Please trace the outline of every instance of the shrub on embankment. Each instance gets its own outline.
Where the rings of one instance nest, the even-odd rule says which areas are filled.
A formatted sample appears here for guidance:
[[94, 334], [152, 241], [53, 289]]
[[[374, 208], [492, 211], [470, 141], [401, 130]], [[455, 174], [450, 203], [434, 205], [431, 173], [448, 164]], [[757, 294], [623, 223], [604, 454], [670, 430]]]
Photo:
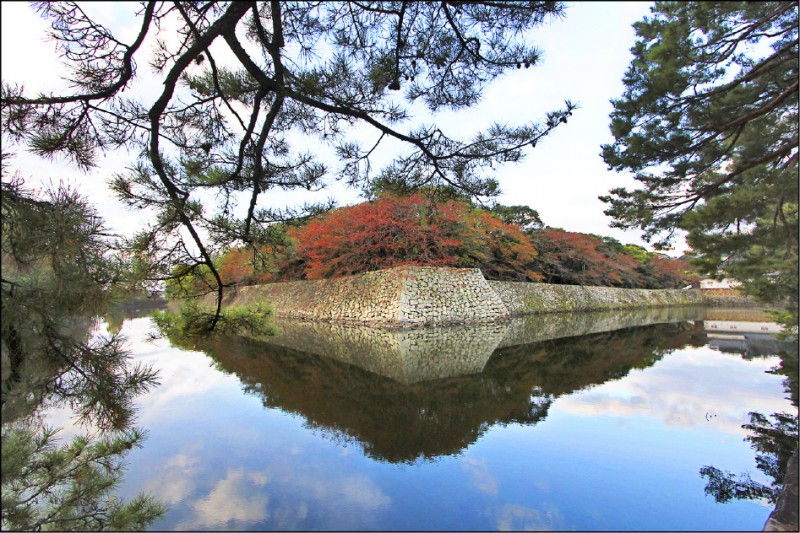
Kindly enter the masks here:
[[[285, 226], [273, 232], [276, 241], [268, 246], [231, 249], [218, 258], [216, 263], [224, 283], [243, 285], [311, 279], [327, 279], [402, 266], [426, 266], [478, 268], [486, 279], [500, 281], [543, 281], [554, 284], [644, 288], [680, 288], [689, 284], [688, 266], [681, 261], [650, 252], [639, 246], [624, 245], [612, 238], [571, 232], [524, 223], [534, 211], [522, 206], [498, 206], [491, 210], [481, 209], [468, 202], [452, 198], [435, 200], [421, 193], [399, 195], [385, 193], [370, 201], [330, 211], [300, 224]], [[194, 282], [202, 288], [202, 273], [198, 269]]]

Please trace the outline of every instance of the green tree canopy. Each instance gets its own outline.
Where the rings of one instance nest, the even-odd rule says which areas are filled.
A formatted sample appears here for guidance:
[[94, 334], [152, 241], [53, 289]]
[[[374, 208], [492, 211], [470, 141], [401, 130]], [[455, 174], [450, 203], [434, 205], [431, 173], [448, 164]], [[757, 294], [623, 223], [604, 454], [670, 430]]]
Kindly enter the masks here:
[[[3, 79], [2, 104], [4, 136], [44, 156], [65, 155], [84, 169], [96, 164], [98, 151], [124, 147], [143, 154], [132, 172], [115, 177], [113, 187], [129, 205], [158, 211], [157, 221], [128, 243], [151, 268], [149, 276], [168, 278], [176, 264], [207, 266], [209, 286], [222, 296], [222, 281], [212, 261], [215, 252], [239, 242], [260, 246], [267, 238], [264, 226], [307, 211], [290, 212], [261, 208], [258, 200], [271, 189], [321, 188], [329, 171], [314, 151], [298, 147], [326, 145], [334, 150], [341, 164], [335, 175], [354, 186], [366, 187], [373, 178], [413, 186], [448, 186], [474, 197], [492, 197], [499, 192], [491, 171], [495, 164], [520, 161], [525, 151], [566, 121], [575, 106], [567, 101], [564, 107], [518, 125], [494, 124], [474, 134], [446, 133], [434, 123], [406, 126], [413, 103], [421, 103], [432, 113], [443, 110], [463, 110], [478, 103], [487, 84], [508, 70], [536, 65], [541, 53], [527, 41], [527, 31], [563, 14], [560, 2], [510, 2], [407, 1], [142, 3], [136, 38], [127, 45], [72, 2], [36, 3], [37, 10], [52, 22], [52, 35], [70, 72], [71, 93], [29, 95], [22, 86]], [[137, 65], [149, 62], [162, 82], [152, 99], [131, 98], [129, 90], [137, 79]], [[378, 171], [370, 163], [377, 146], [392, 138], [408, 148]], [[363, 147], [348, 134], [357, 123], [372, 129], [375, 139]], [[237, 200], [247, 206], [246, 214], [238, 219], [231, 214]], [[145, 42], [156, 44], [155, 58], [148, 57]], [[216, 205], [201, 201], [214, 194]], [[233, 62], [221, 63], [224, 55], [235, 57]]]
[[166, 507], [151, 496], [141, 494], [127, 502], [111, 494], [121, 481], [124, 469], [124, 457], [134, 447], [140, 447], [144, 435], [136, 430], [98, 438], [79, 436], [66, 444], [59, 444], [53, 428], [13, 424], [2, 429], [2, 530], [30, 531], [140, 531], [145, 529], [166, 512]]
[[544, 228], [544, 224], [539, 215], [538, 211], [531, 208], [529, 206], [519, 205], [506, 206], [501, 204], [495, 204], [490, 211], [505, 223], [519, 226], [523, 231], [540, 230]]
[[601, 198], [610, 205], [605, 213], [613, 217], [616, 227], [643, 229], [645, 238], [666, 247], [679, 229], [687, 231], [689, 244], [702, 256], [702, 267], [714, 275], [721, 269], [745, 282], [748, 290], [765, 298], [790, 297], [796, 310], [797, 293], [798, 185], [798, 7], [796, 2], [657, 2], [650, 16], [634, 25], [638, 38], [632, 50], [634, 57], [623, 79], [626, 92], [613, 102], [610, 127], [616, 141], [602, 147], [602, 156], [612, 170], [633, 172], [640, 188], [618, 188]]

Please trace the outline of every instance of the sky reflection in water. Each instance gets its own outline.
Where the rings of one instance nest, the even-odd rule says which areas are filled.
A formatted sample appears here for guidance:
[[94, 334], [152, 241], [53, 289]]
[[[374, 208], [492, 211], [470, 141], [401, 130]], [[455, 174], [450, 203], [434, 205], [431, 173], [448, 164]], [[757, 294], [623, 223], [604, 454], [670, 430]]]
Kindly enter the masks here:
[[[703, 493], [705, 482], [697, 473], [704, 464], [736, 472], [748, 471], [762, 482], [742, 427], [750, 412], [795, 412], [783, 391], [781, 376], [765, 373], [780, 363], [774, 355], [749, 359], [707, 347], [700, 323], [676, 322], [498, 348], [484, 363], [483, 372], [422, 379], [418, 367], [408, 384], [343, 361], [247, 339], [227, 339], [205, 345], [203, 352], [172, 348], [167, 341], [143, 342], [152, 324], [143, 317], [123, 324], [136, 359], [160, 367], [162, 386], [140, 399], [138, 424], [150, 432], [143, 449], [132, 451], [121, 496], [147, 491], [167, 502], [171, 512], [152, 529], [438, 529], [501, 530], [760, 529], [772, 509], [759, 503], [736, 501], [722, 505]], [[50, 423], [63, 426], [69, 414], [53, 411]], [[412, 365], [407, 357], [391, 364]]]

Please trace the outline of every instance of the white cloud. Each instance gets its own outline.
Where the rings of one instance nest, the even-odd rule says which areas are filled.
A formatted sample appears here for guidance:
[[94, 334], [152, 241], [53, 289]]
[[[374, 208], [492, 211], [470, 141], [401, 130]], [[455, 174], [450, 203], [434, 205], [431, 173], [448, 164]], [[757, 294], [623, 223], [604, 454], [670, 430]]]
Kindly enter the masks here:
[[148, 333], [154, 329], [151, 318], [140, 318], [125, 321], [121, 332], [128, 340], [128, 345], [132, 353], [136, 354], [135, 362], [152, 365], [158, 369], [160, 384], [149, 393], [136, 398], [136, 403], [140, 416], [137, 423], [147, 426], [151, 420], [150, 416], [158, 418], [163, 417], [165, 412], [170, 412], [183, 401], [189, 401], [201, 393], [225, 387], [240, 388], [240, 383], [236, 377], [222, 373], [209, 364], [208, 356], [204, 352], [184, 350], [171, 346], [167, 339], [147, 340]]
[[362, 475], [348, 475], [335, 484], [327, 485], [330, 491], [338, 492], [342, 499], [350, 505], [354, 506], [365, 512], [371, 512], [387, 506], [390, 500], [370, 478]]
[[[336, 517], [344, 529], [357, 529], [372, 521], [372, 513], [388, 506], [391, 501], [370, 478], [362, 475], [340, 475], [335, 473], [323, 476], [309, 470], [303, 465], [278, 462], [263, 470], [228, 469], [224, 477], [215, 482], [208, 493], [192, 502], [186, 501], [193, 513], [190, 518], [176, 525], [179, 530], [206, 528], [248, 528], [268, 520], [269, 527], [280, 529], [296, 529], [302, 527], [312, 511], [317, 516]], [[165, 478], [183, 478], [179, 481], [166, 483], [162, 487], [152, 483], [151, 492], [170, 502], [185, 501], [195, 484], [201, 481], [202, 475], [195, 470], [181, 471], [175, 465], [185, 462], [185, 458], [175, 456], [164, 470]]]
[[[194, 477], [197, 461], [196, 457], [188, 457], [194, 463], [185, 465], [167, 463], [159, 470], [160, 474], [158, 477], [150, 479], [144, 486], [144, 492], [153, 495], [166, 504], [171, 506], [181, 503], [191, 495], [195, 488], [195, 482]], [[180, 454], [172, 458], [187, 460], [187, 456]]]

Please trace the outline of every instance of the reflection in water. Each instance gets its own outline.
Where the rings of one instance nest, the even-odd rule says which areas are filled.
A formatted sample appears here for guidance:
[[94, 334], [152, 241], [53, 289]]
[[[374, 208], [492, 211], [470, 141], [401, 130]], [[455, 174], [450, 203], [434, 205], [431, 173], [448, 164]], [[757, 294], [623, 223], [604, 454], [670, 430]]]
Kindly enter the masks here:
[[[127, 454], [134, 448], [140, 447], [146, 433], [135, 426], [135, 399], [158, 385], [157, 371], [148, 366], [133, 363], [122, 336], [103, 334], [91, 314], [102, 309], [95, 287], [83, 280], [64, 280], [48, 285], [35, 275], [3, 286], [2, 393], [0, 416], [2, 423], [2, 530], [142, 530], [167, 511], [165, 506], [149, 495], [139, 494], [128, 502], [113, 495], [122, 479]], [[58, 429], [43, 423], [44, 412], [59, 408], [67, 409], [88, 430], [66, 442], [59, 441]]]
[[[750, 423], [741, 426], [749, 432], [746, 438], [757, 453], [756, 458], [756, 467], [769, 478], [769, 485], [753, 480], [748, 472], [737, 474], [707, 465], [700, 469], [700, 475], [707, 480], [705, 492], [714, 497], [717, 502], [726, 503], [733, 499], [752, 500], [765, 500], [774, 505], [777, 501], [783, 488], [788, 464], [793, 453], [797, 454], [798, 444], [798, 347], [796, 338], [789, 341], [779, 341], [773, 339], [761, 339], [759, 347], [763, 349], [764, 343], [777, 349], [773, 353], [781, 353], [781, 364], [771, 372], [785, 377], [784, 388], [794, 408], [794, 413], [782, 412], [773, 413], [768, 417], [758, 412], [749, 412]], [[750, 356], [754, 351], [752, 346], [746, 346], [743, 356]]]
[[[755, 467], [754, 454], [743, 440], [748, 411], [771, 413], [790, 409], [782, 394], [779, 377], [764, 372], [779, 362], [776, 357], [746, 359], [709, 348], [703, 321], [716, 319], [703, 314], [585, 314], [562, 318], [565, 332], [536, 319], [491, 328], [391, 331], [301, 323], [284, 328], [284, 338], [217, 339], [202, 346], [206, 353], [168, 347], [164, 341], [133, 344], [142, 362], [157, 361], [165, 383], [138, 405], [151, 433], [145, 449], [132, 455], [126, 495], [150, 490], [171, 505], [169, 513], [156, 529], [351, 530], [557, 529], [562, 530], [719, 530], [761, 528], [769, 512], [764, 502], [733, 501], [721, 506], [704, 493], [698, 470], [710, 462], [722, 469], [754, 473], [753, 480], [769, 484]], [[142, 319], [123, 328], [133, 338], [145, 338], [151, 323]], [[459, 347], [459, 335], [472, 345]], [[647, 325], [652, 320], [676, 321]]]
[[432, 458], [439, 455], [455, 453], [476, 439], [486, 424], [514, 420], [531, 423], [545, 415], [550, 399], [545, 395], [531, 398], [531, 390], [514, 390], [480, 374], [453, 377], [434, 382], [424, 382], [407, 385], [335, 360], [277, 346], [267, 345], [250, 340], [216, 341], [213, 345], [203, 345], [206, 352], [217, 361], [219, 369], [237, 374], [247, 392], [258, 395], [266, 406], [303, 415], [310, 426], [331, 431], [336, 438], [354, 438], [360, 442], [369, 456], [393, 462], [412, 461], [420, 457]]
[[558, 313], [531, 315], [517, 318], [512, 321], [500, 347], [532, 343], [540, 341], [566, 337], [573, 337], [646, 325], [690, 321], [702, 319], [706, 312], [706, 308], [682, 306], [683, 307], [672, 307], [573, 313]]
[[797, 338], [780, 339], [771, 334], [763, 333], [766, 328], [774, 331], [775, 323], [753, 322], [754, 317], [723, 316], [711, 316], [715, 321], [705, 321], [703, 326], [708, 340], [708, 346], [722, 352], [739, 354], [745, 359], [779, 354], [781, 360], [780, 365], [772, 369], [769, 373], [785, 376], [783, 384], [794, 412], [775, 412], [768, 416], [756, 411], [749, 411], [750, 422], [740, 426], [748, 433], [745, 439], [756, 452], [756, 466], [769, 480], [768, 484], [752, 479], [749, 472], [736, 474], [707, 464], [700, 469], [700, 476], [706, 480], [705, 493], [713, 497], [719, 503], [725, 503], [734, 499], [741, 500], [766, 501], [774, 505], [779, 497], [784, 485], [784, 479], [791, 456], [798, 451], [798, 349]]
[[584, 313], [531, 315], [493, 324], [438, 327], [419, 329], [386, 329], [363, 326], [291, 320], [276, 320], [281, 332], [278, 336], [256, 338], [261, 342], [312, 354], [325, 356], [407, 384], [481, 372], [496, 349], [565, 337], [573, 337], [656, 323], [677, 322], [702, 318], [704, 310], [700, 308], [677, 307], [667, 308]]
[[290, 321], [276, 321], [281, 331], [279, 335], [272, 337], [263, 337], [256, 339], [264, 344], [284, 347], [311, 354], [322, 355], [407, 384], [481, 372], [485, 364], [506, 333], [508, 326], [505, 322], [489, 325], [444, 327], [407, 330], [396, 330], [316, 322]]
[[[626, 375], [631, 369], [650, 366], [669, 350], [688, 345], [699, 333], [696, 325], [683, 321], [584, 335], [586, 331], [601, 330], [653, 320], [653, 313], [583, 314], [544, 319], [540, 317], [507, 325], [408, 331], [392, 331], [307, 323], [281, 323], [284, 334], [277, 338], [215, 339], [201, 345], [223, 371], [236, 374], [247, 392], [258, 396], [266, 406], [302, 415], [311, 427], [319, 428], [336, 439], [357, 440], [369, 456], [391, 462], [412, 462], [418, 459], [459, 453], [493, 425], [514, 423], [532, 425], [544, 419], [555, 397]], [[562, 318], [561, 335], [582, 335], [576, 338], [540, 340], [557, 335], [556, 318]], [[682, 319], [680, 315], [665, 313], [661, 319]]]
[[737, 475], [708, 465], [700, 469], [700, 476], [707, 479], [705, 493], [713, 496], [718, 503], [726, 503], [733, 499], [759, 500], [764, 499], [774, 506], [780, 494], [790, 457], [797, 448], [798, 434], [797, 414], [781, 413], [773, 413], [769, 418], [760, 413], [754, 412], [750, 414], [750, 423], [741, 426], [751, 432], [746, 439], [751, 442], [751, 447], [757, 451], [756, 463], [759, 469], [771, 479], [769, 485], [753, 480], [748, 472]]
[[121, 330], [124, 321], [136, 318], [151, 316], [154, 311], [165, 309], [168, 304], [167, 300], [157, 296], [147, 298], [132, 298], [116, 303], [108, 308], [104, 314], [103, 318], [105, 319], [109, 333], [116, 334]]
[[777, 339], [772, 334], [747, 333], [739, 335], [729, 334], [710, 333], [706, 330], [709, 346], [722, 352], [740, 354], [745, 358], [759, 357], [777, 354], [784, 352], [787, 353], [791, 346], [790, 342]]

